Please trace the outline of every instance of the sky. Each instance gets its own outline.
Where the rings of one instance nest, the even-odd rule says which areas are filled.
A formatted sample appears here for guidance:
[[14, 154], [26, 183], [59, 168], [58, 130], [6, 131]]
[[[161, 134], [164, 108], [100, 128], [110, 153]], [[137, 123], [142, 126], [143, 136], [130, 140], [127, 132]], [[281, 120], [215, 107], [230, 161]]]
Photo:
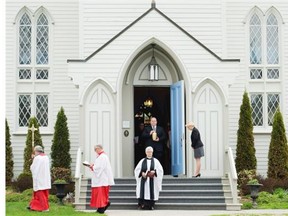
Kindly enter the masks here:
[[1, 145], [2, 147], [0, 153], [0, 167], [1, 165], [0, 170], [1, 170], [0, 175], [1, 182], [0, 183], [0, 215], [5, 215], [5, 172], [3, 172], [5, 169], [5, 148], [4, 150], [5, 142], [5, 89], [5, 45], [5, 1], [0, 1], [0, 123], [1, 121], [0, 128]]

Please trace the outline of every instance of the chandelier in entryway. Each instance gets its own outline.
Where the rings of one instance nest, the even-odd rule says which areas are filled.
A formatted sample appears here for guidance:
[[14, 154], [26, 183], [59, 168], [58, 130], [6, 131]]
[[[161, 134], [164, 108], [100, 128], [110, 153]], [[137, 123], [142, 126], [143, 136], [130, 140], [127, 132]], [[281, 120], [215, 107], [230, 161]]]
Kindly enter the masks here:
[[152, 58], [148, 66], [149, 68], [149, 81], [158, 81], [159, 77], [159, 66], [156, 61], [154, 54], [154, 47], [157, 45], [155, 44], [150, 45], [152, 46]]
[[153, 101], [149, 96], [144, 102], [144, 106], [147, 107], [152, 107], [153, 105]]

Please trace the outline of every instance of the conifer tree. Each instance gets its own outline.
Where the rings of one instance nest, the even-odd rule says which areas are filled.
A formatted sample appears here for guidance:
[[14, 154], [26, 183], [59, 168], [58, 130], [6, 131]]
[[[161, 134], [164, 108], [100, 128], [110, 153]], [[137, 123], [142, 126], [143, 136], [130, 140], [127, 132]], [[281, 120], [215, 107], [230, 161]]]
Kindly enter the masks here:
[[7, 119], [5, 120], [6, 130], [5, 128], [6, 136], [6, 185], [10, 185], [12, 181], [13, 175], [13, 167], [14, 163], [13, 160], [13, 156], [11, 142], [10, 137], [11, 139], [10, 132], [10, 131]]
[[240, 108], [240, 115], [238, 123], [237, 140], [236, 157], [235, 162], [237, 173], [238, 173], [243, 170], [256, 170], [257, 160], [256, 161], [254, 142], [253, 132], [252, 111], [249, 98], [247, 92], [245, 91], [243, 95], [242, 104]]
[[54, 128], [54, 134], [52, 142], [51, 153], [52, 163], [52, 167], [58, 167], [70, 169], [71, 163], [71, 161], [70, 148], [69, 131], [67, 123], [67, 118], [64, 111], [63, 107], [61, 107], [61, 108], [57, 115], [57, 119]]
[[39, 145], [43, 147], [44, 150], [44, 147], [42, 141], [41, 135], [40, 134], [39, 125], [37, 119], [34, 117], [33, 117], [29, 119], [29, 120], [28, 130], [26, 138], [26, 146], [24, 152], [24, 168], [23, 172], [26, 173], [31, 173], [30, 169], [31, 163], [32, 165], [32, 160], [31, 156], [33, 152], [32, 141], [32, 132], [29, 128], [31, 128], [33, 124], [34, 126], [34, 128], [38, 129], [34, 131], [34, 146]]
[[282, 179], [287, 179], [288, 177], [288, 151], [287, 140], [285, 132], [285, 128], [282, 115], [279, 108], [278, 108], [274, 116], [271, 138], [269, 149], [268, 158], [268, 168], [267, 175], [269, 178]]

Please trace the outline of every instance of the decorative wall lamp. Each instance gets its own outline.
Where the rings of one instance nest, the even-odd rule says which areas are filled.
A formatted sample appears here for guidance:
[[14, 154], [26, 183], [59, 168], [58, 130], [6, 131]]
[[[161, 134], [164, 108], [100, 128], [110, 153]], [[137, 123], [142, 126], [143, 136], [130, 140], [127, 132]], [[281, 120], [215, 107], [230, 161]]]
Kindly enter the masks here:
[[152, 44], [152, 58], [150, 62], [148, 68], [149, 66], [149, 81], [158, 81], [159, 77], [159, 66], [156, 61], [154, 54], [154, 48], [156, 45], [157, 44]]

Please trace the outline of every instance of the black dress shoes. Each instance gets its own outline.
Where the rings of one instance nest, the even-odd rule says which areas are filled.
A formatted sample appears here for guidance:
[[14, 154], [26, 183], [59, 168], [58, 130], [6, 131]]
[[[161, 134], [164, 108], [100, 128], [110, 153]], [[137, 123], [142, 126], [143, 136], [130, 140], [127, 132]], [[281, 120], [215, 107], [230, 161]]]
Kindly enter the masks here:
[[194, 178], [200, 177], [201, 175], [201, 173], [200, 173], [195, 176], [191, 176]]
[[104, 207], [105, 211], [106, 211], [106, 210], [110, 205], [112, 203], [108, 202], [108, 204]]

